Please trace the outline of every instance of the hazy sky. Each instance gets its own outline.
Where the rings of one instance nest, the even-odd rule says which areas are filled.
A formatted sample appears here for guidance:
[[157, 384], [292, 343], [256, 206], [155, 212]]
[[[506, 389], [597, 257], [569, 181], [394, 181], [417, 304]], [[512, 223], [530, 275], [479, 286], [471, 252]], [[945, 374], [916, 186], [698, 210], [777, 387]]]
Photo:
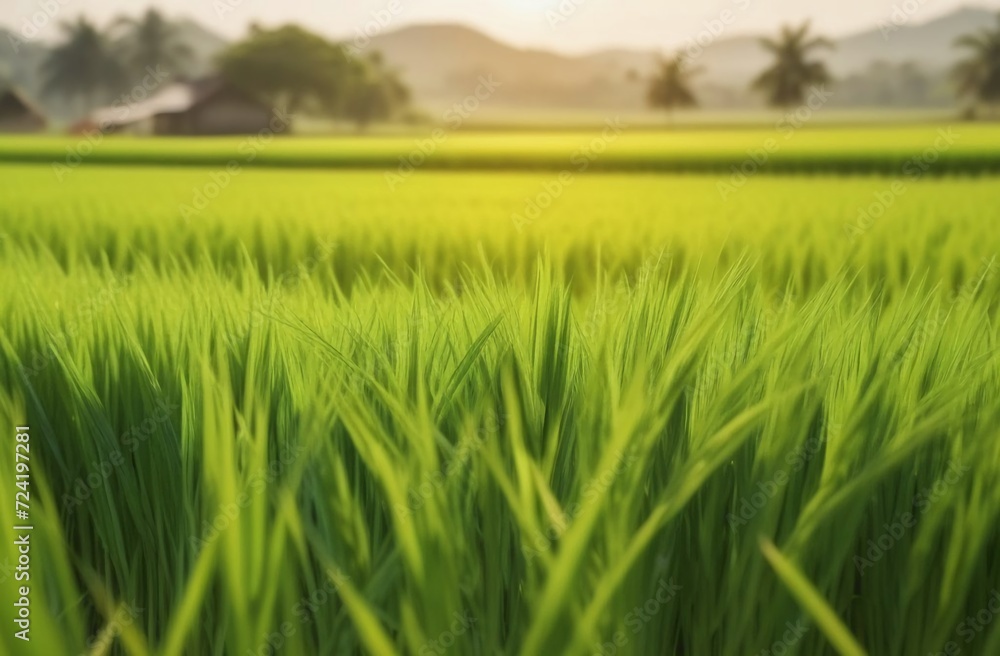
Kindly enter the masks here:
[[[705, 24], [719, 18], [726, 9], [732, 12], [726, 35], [773, 30], [781, 22], [812, 18], [819, 29], [834, 36], [875, 27], [880, 20], [887, 20], [897, 5], [914, 9], [907, 19], [917, 24], [969, 3], [965, 0], [509, 0], [172, 0], [154, 3], [170, 16], [190, 16], [216, 32], [231, 37], [241, 36], [252, 21], [268, 24], [298, 22], [329, 36], [346, 37], [368, 25], [370, 31], [394, 28], [412, 23], [459, 22], [472, 25], [493, 36], [516, 45], [576, 52], [619, 46], [654, 48], [676, 47], [705, 29]], [[139, 13], [151, 3], [134, 0], [1, 0], [0, 24], [20, 28], [24, 19], [42, 10], [43, 5], [60, 7], [55, 19], [71, 18], [82, 12], [102, 23], [121, 13]], [[375, 12], [392, 17], [385, 28], [372, 23]], [[1000, 8], [1000, 0], [981, 0], [974, 5]], [[50, 37], [56, 21], [52, 19], [39, 36]], [[390, 7], [399, 9], [393, 16]]]

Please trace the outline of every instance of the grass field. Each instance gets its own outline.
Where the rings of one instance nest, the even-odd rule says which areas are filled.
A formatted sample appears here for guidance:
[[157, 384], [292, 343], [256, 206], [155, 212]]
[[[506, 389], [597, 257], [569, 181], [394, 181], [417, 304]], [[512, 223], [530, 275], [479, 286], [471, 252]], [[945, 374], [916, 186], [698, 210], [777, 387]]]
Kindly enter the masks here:
[[[270, 133], [248, 137], [163, 139], [80, 137], [0, 137], [0, 162], [40, 163], [57, 166], [61, 179], [80, 166], [107, 163], [140, 165], [219, 166], [235, 163], [242, 167], [337, 168], [374, 168], [405, 176], [410, 169], [504, 170], [702, 172], [729, 173], [733, 166], [775, 173], [807, 173], [811, 172], [896, 174], [907, 167], [931, 174], [1000, 172], [1000, 125], [970, 123], [857, 127], [814, 125], [809, 115], [777, 120], [773, 126], [741, 129], [652, 130], [647, 127], [630, 128], [624, 119], [609, 118], [607, 124], [587, 130], [543, 133], [478, 132], [463, 130], [461, 124], [419, 129], [409, 136], [366, 136], [319, 138], [276, 138]], [[275, 124], [281, 132], [286, 124], [279, 120]]]
[[489, 173], [421, 172], [391, 193], [380, 171], [324, 172], [246, 170], [221, 189], [210, 189], [220, 172], [209, 168], [83, 168], [53, 189], [53, 173], [46, 167], [0, 166], [0, 175], [8, 182], [0, 192], [4, 231], [10, 247], [72, 267], [108, 263], [114, 270], [127, 271], [142, 261], [158, 268], [189, 262], [207, 264], [238, 280], [250, 260], [263, 279], [293, 272], [327, 243], [336, 252], [310, 275], [348, 288], [363, 274], [376, 277], [386, 268], [404, 280], [422, 265], [421, 276], [433, 285], [456, 280], [470, 264], [475, 270], [484, 257], [494, 271], [523, 285], [532, 285], [534, 266], [542, 255], [580, 290], [592, 285], [599, 271], [634, 274], [645, 261], [667, 253], [674, 263], [708, 272], [731, 265], [744, 255], [765, 259], [758, 274], [778, 291], [789, 284], [809, 293], [842, 270], [861, 275], [861, 283], [901, 289], [914, 276], [957, 287], [973, 275], [980, 259], [1000, 252], [1000, 239], [993, 228], [1000, 216], [993, 180], [958, 178], [912, 180], [906, 176], [798, 177], [758, 176], [733, 193], [719, 192], [725, 176], [616, 174], [575, 176], [545, 210], [538, 203], [560, 178], [548, 173]]
[[[939, 128], [802, 133], [788, 143], [787, 160], [843, 161], [842, 175], [752, 176], [734, 191], [729, 173], [626, 172], [676, 156], [722, 162], [765, 134], [744, 132], [622, 137], [590, 170], [561, 177], [558, 165], [583, 134], [512, 140], [457, 136], [441, 148], [441, 162], [504, 162], [505, 171], [419, 170], [391, 190], [382, 167], [405, 140], [274, 141], [265, 164], [343, 161], [351, 170], [278, 170], [268, 165], [218, 177], [238, 141], [207, 141], [163, 168], [151, 162], [187, 150], [191, 142], [109, 140], [59, 182], [50, 165], [0, 164], [0, 425], [31, 425], [33, 640], [27, 647], [4, 632], [3, 653], [252, 654], [802, 654], [1000, 654], [1000, 409], [998, 180], [988, 174], [1000, 156], [1000, 133], [983, 128], [944, 154], [970, 175], [871, 167], [866, 161], [905, 162]], [[11, 139], [0, 142], [0, 159], [44, 160], [66, 142]], [[0, 486], [14, 487], [14, 449], [0, 449]], [[0, 540], [13, 545], [14, 508], [3, 504]], [[2, 602], [10, 609], [16, 591], [5, 583]]]

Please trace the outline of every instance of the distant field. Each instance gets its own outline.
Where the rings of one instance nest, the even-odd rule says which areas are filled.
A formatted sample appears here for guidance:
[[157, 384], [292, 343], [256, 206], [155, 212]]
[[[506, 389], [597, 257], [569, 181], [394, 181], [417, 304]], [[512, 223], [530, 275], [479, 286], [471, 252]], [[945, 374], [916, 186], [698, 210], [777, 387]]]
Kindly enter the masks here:
[[797, 126], [795, 119], [772, 128], [712, 128], [679, 131], [630, 128], [623, 122], [615, 127], [563, 132], [472, 132], [442, 128], [421, 130], [410, 136], [365, 136], [317, 138], [270, 137], [144, 139], [121, 137], [0, 137], [0, 161], [49, 164], [64, 170], [99, 164], [224, 166], [233, 163], [244, 166], [304, 168], [376, 168], [406, 176], [411, 168], [431, 169], [692, 172], [730, 172], [733, 165], [747, 172], [793, 173], [810, 172], [894, 174], [909, 166], [926, 174], [1000, 172], [1000, 126], [979, 124], [843, 127]]
[[[569, 110], [565, 109], [545, 110], [483, 106], [470, 116], [464, 124], [471, 130], [507, 131], [527, 130], [536, 131], [576, 131], [593, 129], [618, 113], [614, 110]], [[620, 111], [621, 118], [632, 126], [650, 129], [721, 129], [772, 128], [783, 119], [784, 110], [761, 108], [678, 110], [669, 114], [662, 110]], [[854, 128], [860, 126], [884, 126], [954, 122], [960, 113], [953, 107], [919, 109], [855, 108], [826, 107], [810, 116], [809, 124], [815, 126]], [[324, 133], [348, 133], [357, 129], [353, 124], [304, 117], [296, 122], [296, 130], [320, 135]], [[424, 114], [427, 122], [443, 124], [453, 102], [427, 108]], [[373, 130], [379, 132], [415, 131], [415, 126], [396, 123], [376, 126]]]
[[545, 172], [483, 173], [419, 171], [392, 191], [380, 171], [247, 170], [227, 179], [212, 168], [155, 168], [83, 167], [58, 183], [49, 167], [0, 165], [0, 229], [6, 233], [7, 245], [58, 259], [66, 267], [93, 265], [106, 258], [114, 268], [129, 267], [142, 260], [163, 267], [179, 257], [241, 269], [247, 256], [265, 272], [290, 270], [319, 243], [335, 243], [339, 256], [315, 275], [334, 276], [346, 286], [363, 274], [376, 276], [386, 268], [405, 278], [419, 267], [429, 280], [455, 279], [467, 266], [480, 267], [482, 255], [495, 271], [522, 282], [530, 279], [537, 258], [544, 256], [584, 288], [595, 278], [599, 265], [612, 273], [635, 272], [648, 257], [668, 252], [675, 263], [710, 270], [745, 255], [767, 259], [760, 274], [780, 287], [790, 283], [816, 287], [843, 269], [862, 271], [865, 280], [903, 285], [910, 276], [923, 274], [946, 280], [963, 280], [967, 262], [1000, 252], [1000, 208], [994, 179], [818, 176], [793, 180], [760, 175], [734, 191], [719, 188], [727, 176], [638, 174], [578, 175], [568, 178]]

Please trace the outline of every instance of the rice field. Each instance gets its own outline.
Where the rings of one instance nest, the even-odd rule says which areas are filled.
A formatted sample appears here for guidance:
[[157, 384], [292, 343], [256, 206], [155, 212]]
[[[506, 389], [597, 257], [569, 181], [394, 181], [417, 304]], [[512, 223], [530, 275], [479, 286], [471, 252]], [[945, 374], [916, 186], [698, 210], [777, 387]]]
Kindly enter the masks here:
[[[607, 149], [606, 170], [564, 173], [555, 163], [574, 148], [578, 135], [455, 138], [441, 161], [502, 161], [507, 171], [419, 169], [393, 188], [381, 164], [403, 141], [337, 141], [353, 164], [319, 168], [338, 156], [322, 142], [275, 141], [262, 162], [222, 177], [234, 141], [200, 141], [191, 161], [152, 165], [184, 142], [108, 140], [100, 157], [58, 180], [50, 164], [11, 163], [13, 143], [28, 153], [56, 152], [63, 142], [4, 140], [0, 149], [0, 370], [0, 426], [31, 426], [32, 547], [30, 644], [3, 633], [0, 652], [16, 654], [284, 654], [877, 655], [1000, 654], [1000, 357], [998, 332], [1000, 187], [987, 166], [970, 175], [915, 174], [885, 162], [907, 161], [923, 141], [920, 127], [879, 132], [881, 141], [841, 128], [843, 141], [803, 131], [796, 154], [858, 162], [863, 175], [761, 171], [736, 188], [727, 170], [666, 174], [637, 164], [643, 150], [663, 162], [668, 141], [687, 157], [721, 162], [739, 152], [750, 135], [668, 134]], [[977, 126], [984, 138], [945, 153], [966, 163], [1000, 161], [995, 132]], [[0, 509], [1, 579], [12, 578], [16, 557], [13, 506]], [[0, 486], [15, 486], [13, 448], [0, 449]], [[885, 170], [868, 165], [849, 144], [863, 144]], [[19, 593], [5, 582], [2, 602], [11, 609]], [[519, 166], [504, 148], [544, 166]]]
[[817, 125], [820, 110], [805, 113], [777, 116], [771, 125], [739, 129], [710, 127], [672, 131], [630, 124], [627, 117], [610, 117], [602, 124], [586, 129], [526, 132], [471, 132], [462, 120], [413, 128], [410, 134], [296, 138], [287, 117], [276, 116], [273, 129], [245, 137], [144, 139], [86, 134], [70, 137], [0, 137], [0, 162], [36, 163], [52, 167], [60, 182], [81, 167], [96, 164], [238, 167], [374, 169], [409, 180], [414, 169], [463, 170], [614, 172], [732, 173], [733, 166], [750, 176], [760, 173], [811, 173], [896, 174], [905, 168], [912, 175], [1000, 173], [1000, 126], [974, 123], [856, 126]]

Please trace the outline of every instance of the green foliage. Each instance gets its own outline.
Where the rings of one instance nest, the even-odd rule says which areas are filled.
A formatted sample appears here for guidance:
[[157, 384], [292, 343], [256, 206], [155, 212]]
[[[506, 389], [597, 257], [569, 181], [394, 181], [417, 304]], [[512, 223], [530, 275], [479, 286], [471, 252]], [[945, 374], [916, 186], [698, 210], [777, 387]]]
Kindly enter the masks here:
[[268, 100], [293, 114], [312, 104], [313, 108], [336, 100], [350, 69], [347, 53], [339, 46], [294, 24], [270, 30], [255, 26], [247, 39], [232, 46], [220, 55], [218, 63], [222, 75], [233, 84]]
[[980, 33], [963, 36], [955, 42], [957, 46], [970, 51], [968, 58], [958, 63], [953, 70], [953, 75], [958, 85], [959, 94], [984, 102], [994, 104], [1000, 102], [1000, 15], [998, 15], [998, 24], [994, 30], [983, 29]]
[[373, 121], [391, 119], [409, 100], [409, 93], [395, 72], [386, 69], [378, 53], [361, 60], [353, 59], [343, 47], [296, 26], [289, 25], [272, 30], [254, 27], [249, 38], [232, 46], [220, 56], [219, 64], [222, 75], [235, 85], [293, 113], [303, 110], [350, 118], [362, 129]]
[[334, 115], [347, 117], [356, 123], [362, 130], [374, 121], [385, 121], [393, 118], [409, 104], [410, 92], [395, 72], [387, 69], [383, 59], [377, 52], [365, 59], [352, 61], [353, 69], [347, 85], [346, 96], [338, 107], [333, 108]]

